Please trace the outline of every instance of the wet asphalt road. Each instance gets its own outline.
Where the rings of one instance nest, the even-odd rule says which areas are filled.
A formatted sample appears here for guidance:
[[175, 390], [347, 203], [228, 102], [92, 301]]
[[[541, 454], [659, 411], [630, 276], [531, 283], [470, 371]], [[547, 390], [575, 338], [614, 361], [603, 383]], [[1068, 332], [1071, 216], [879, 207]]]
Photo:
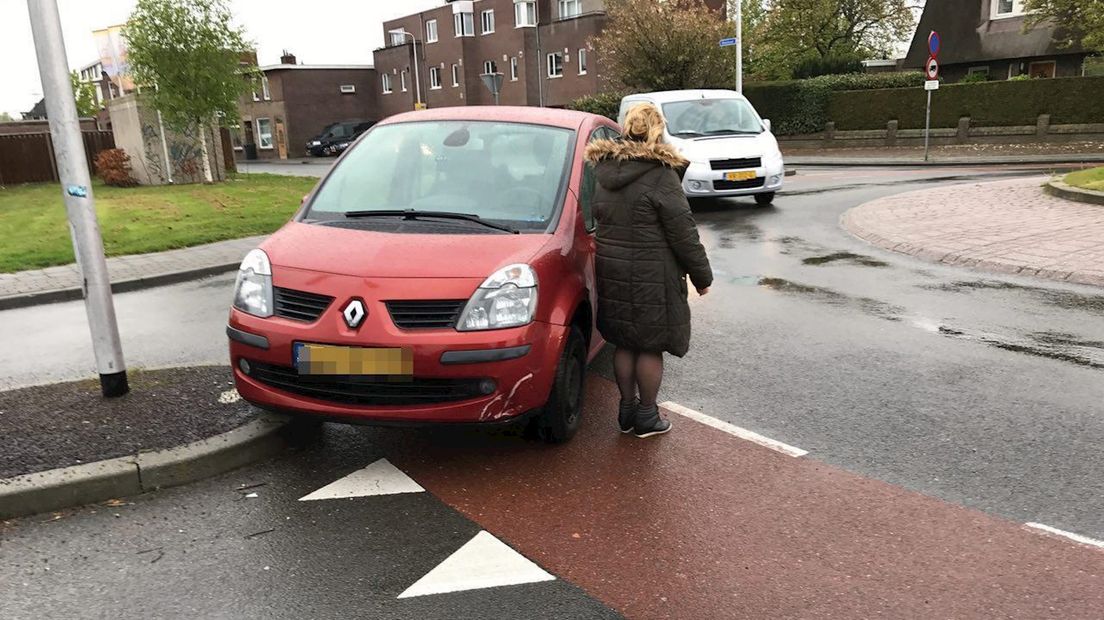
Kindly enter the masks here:
[[[848, 208], [880, 196], [946, 183], [1002, 178], [1032, 172], [1010, 168], [966, 169], [801, 169], [773, 208], [757, 208], [749, 199], [694, 206], [718, 279], [710, 296], [694, 301], [694, 346], [688, 358], [670, 361], [663, 397], [811, 452], [807, 457], [1019, 522], [1036, 522], [1104, 539], [1104, 461], [1097, 452], [1104, 438], [1104, 291], [942, 267], [874, 249], [838, 228], [838, 217]], [[305, 471], [362, 467], [372, 449], [372, 429], [329, 428], [325, 444], [218, 479], [138, 499], [125, 529], [104, 512], [81, 512], [53, 525], [22, 521], [1, 534], [10, 541], [0, 575], [9, 610], [29, 612], [32, 600], [50, 600], [59, 614], [76, 609], [82, 583], [98, 593], [97, 602], [129, 604], [142, 596], [137, 590], [108, 595], [115, 574], [151, 570], [128, 555], [113, 555], [104, 541], [135, 536], [135, 551], [171, 543], [180, 551], [193, 550], [196, 563], [179, 560], [152, 571], [168, 580], [210, 570], [188, 586], [253, 574], [263, 555], [238, 536], [256, 524], [234, 511], [232, 486], [258, 477], [294, 480]], [[233, 277], [225, 277], [117, 296], [126, 353], [131, 365], [156, 366], [224, 361], [224, 326]], [[87, 375], [91, 355], [79, 302], [0, 312], [0, 341], [36, 355], [0, 361], [0, 388]], [[436, 562], [447, 544], [431, 536], [424, 543], [441, 545], [437, 551], [388, 549], [386, 541], [410, 541], [426, 535], [402, 529], [421, 519], [452, 523], [449, 544], [466, 539], [475, 526], [424, 496], [383, 498], [353, 515], [383, 537], [374, 541], [381, 565], [356, 569], [383, 581], [389, 570], [401, 570], [403, 584]], [[202, 601], [182, 590], [172, 607], [150, 607], [151, 613], [216, 615], [248, 602], [250, 587], [268, 588], [272, 582], [250, 576], [241, 584]], [[76, 586], [60, 587], [66, 580], [18, 582], [20, 574], [42, 577], [41, 557], [106, 557], [110, 572], [69, 574]], [[519, 586], [574, 613], [601, 616], [607, 612], [566, 583]], [[346, 527], [349, 518], [323, 521], [296, 505], [294, 517], [321, 529]], [[387, 602], [361, 592], [348, 600], [401, 617]], [[517, 589], [481, 600], [512, 610]], [[355, 562], [352, 555], [335, 560], [334, 570]], [[253, 606], [240, 615], [251, 616], [271, 607]], [[602, 359], [594, 371], [608, 375], [608, 362]], [[417, 569], [395, 567], [416, 557]], [[172, 528], [184, 519], [188, 536]], [[305, 571], [316, 588], [319, 571]]]

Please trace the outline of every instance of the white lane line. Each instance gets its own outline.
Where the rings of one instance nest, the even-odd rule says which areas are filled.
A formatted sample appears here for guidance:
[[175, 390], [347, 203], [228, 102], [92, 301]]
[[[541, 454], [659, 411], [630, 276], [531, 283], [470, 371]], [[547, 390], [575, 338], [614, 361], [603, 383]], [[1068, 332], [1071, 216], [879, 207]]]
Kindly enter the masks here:
[[428, 595], [555, 580], [555, 577], [486, 531], [480, 531], [473, 538], [399, 595], [398, 599]]
[[423, 492], [424, 488], [383, 457], [365, 468], [354, 472], [311, 493], [298, 500], [305, 501], [359, 497]]
[[1025, 523], [1026, 527], [1035, 529], [1066, 538], [1073, 541], [1086, 545], [1104, 549], [1104, 541], [1098, 540], [1074, 533], [1055, 528], [1039, 523]]
[[717, 429], [734, 436], [784, 454], [794, 457], [801, 457], [809, 453], [808, 451], [788, 445], [746, 429], [738, 427], [708, 415], [669, 401], [659, 404], [662, 408], [687, 418]]

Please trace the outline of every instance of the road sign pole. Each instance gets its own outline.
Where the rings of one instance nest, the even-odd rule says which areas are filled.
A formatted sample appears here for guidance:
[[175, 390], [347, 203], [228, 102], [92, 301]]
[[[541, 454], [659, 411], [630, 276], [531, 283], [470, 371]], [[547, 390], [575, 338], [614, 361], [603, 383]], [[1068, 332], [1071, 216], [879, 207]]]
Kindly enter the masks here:
[[105, 397], [123, 396], [129, 390], [103, 246], [97, 219], [88, 166], [69, 73], [56, 0], [28, 0], [28, 8], [49, 123], [55, 158], [77, 263], [82, 275], [84, 300], [102, 392]]
[[737, 41], [736, 46], [736, 91], [742, 95], [743, 71], [742, 36], [742, 0], [736, 0], [736, 37]]
[[931, 106], [932, 98], [932, 91], [928, 89], [927, 94], [926, 124], [925, 126], [925, 146], [924, 161], [928, 163], [929, 159], [930, 133]]

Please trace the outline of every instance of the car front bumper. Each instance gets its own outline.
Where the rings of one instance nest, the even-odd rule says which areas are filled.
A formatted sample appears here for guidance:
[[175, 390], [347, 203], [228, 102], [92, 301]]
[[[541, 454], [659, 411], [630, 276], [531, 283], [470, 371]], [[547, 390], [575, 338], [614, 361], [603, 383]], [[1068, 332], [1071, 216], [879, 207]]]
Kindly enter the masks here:
[[[343, 276], [326, 276], [311, 281], [313, 292], [336, 296], [334, 301], [314, 324], [275, 317], [261, 319], [232, 308], [228, 326], [230, 360], [238, 393], [249, 402], [266, 409], [361, 422], [400, 423], [491, 423], [507, 421], [543, 406], [549, 396], [559, 358], [568, 328], [536, 321], [524, 327], [478, 332], [460, 332], [453, 329], [402, 330], [394, 325], [384, 301], [366, 301], [368, 316], [357, 331], [346, 327], [339, 311], [350, 297], [334, 293], [350, 278]], [[293, 347], [296, 342], [358, 347], [407, 348], [413, 353], [413, 377], [374, 385], [361, 377], [301, 377], [294, 368]], [[443, 280], [419, 285], [424, 290], [435, 290], [434, 298], [459, 299], [467, 296], [479, 283]], [[390, 299], [415, 299], [413, 283], [396, 280]], [[398, 391], [408, 396], [398, 405], [379, 395]], [[446, 397], [440, 397], [443, 384], [453, 391]], [[493, 389], [487, 389], [487, 380], [493, 381]]]
[[747, 181], [729, 182], [725, 179], [726, 174], [734, 170], [712, 170], [709, 163], [691, 163], [683, 177], [683, 191], [689, 197], [716, 197], [749, 195], [780, 191], [783, 185], [785, 170], [783, 161], [779, 159], [772, 161], [764, 161], [760, 167], [746, 170], [754, 170], [756, 177]]

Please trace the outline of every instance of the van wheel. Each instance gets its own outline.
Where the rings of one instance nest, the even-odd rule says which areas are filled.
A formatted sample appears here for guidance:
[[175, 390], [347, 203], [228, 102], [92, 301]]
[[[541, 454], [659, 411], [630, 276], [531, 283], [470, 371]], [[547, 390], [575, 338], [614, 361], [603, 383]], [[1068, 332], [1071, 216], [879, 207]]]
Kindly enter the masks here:
[[527, 429], [527, 434], [549, 443], [562, 443], [568, 441], [577, 431], [580, 426], [585, 384], [586, 349], [584, 336], [577, 327], [572, 327], [570, 331], [558, 364], [550, 397], [541, 414], [534, 418]]
[[775, 197], [775, 192], [768, 192], [766, 193], [755, 194], [754, 196], [756, 203], [760, 206], [764, 206], [771, 205]]

